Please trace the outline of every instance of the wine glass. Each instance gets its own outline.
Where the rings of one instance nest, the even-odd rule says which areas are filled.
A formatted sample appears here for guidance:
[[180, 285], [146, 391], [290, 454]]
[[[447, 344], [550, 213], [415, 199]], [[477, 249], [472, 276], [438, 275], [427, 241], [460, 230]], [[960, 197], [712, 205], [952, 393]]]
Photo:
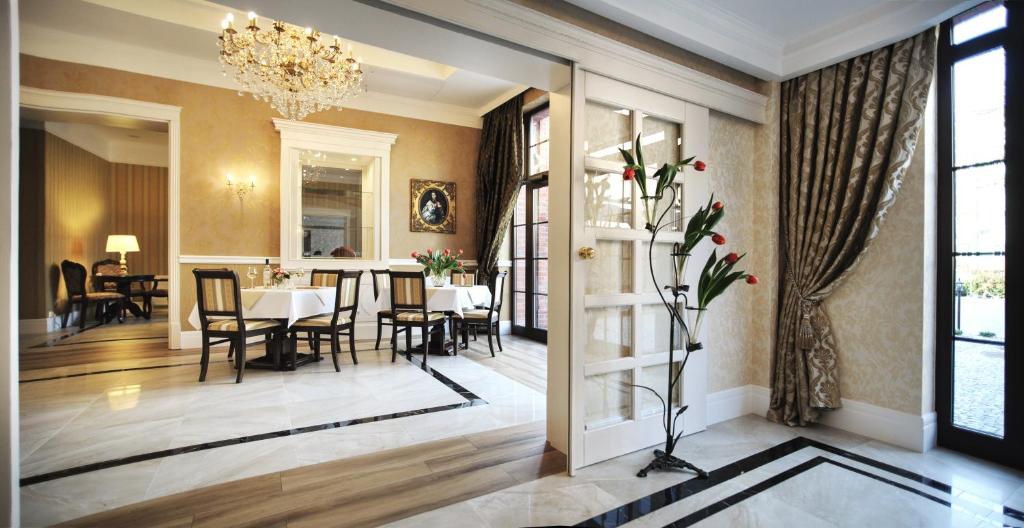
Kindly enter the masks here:
[[254, 279], [258, 276], [257, 271], [255, 266], [249, 266], [247, 272], [247, 276], [250, 281], [250, 289], [254, 289]]
[[300, 267], [295, 271], [295, 275], [299, 280], [300, 285], [302, 283], [302, 279], [305, 275], [304, 268]]

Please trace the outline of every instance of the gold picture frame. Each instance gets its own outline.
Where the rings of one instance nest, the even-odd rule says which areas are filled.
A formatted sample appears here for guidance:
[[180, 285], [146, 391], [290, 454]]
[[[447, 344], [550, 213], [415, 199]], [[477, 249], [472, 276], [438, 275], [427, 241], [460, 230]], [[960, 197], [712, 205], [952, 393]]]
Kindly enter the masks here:
[[410, 232], [427, 232], [455, 234], [456, 183], [451, 182], [411, 179], [410, 184]]

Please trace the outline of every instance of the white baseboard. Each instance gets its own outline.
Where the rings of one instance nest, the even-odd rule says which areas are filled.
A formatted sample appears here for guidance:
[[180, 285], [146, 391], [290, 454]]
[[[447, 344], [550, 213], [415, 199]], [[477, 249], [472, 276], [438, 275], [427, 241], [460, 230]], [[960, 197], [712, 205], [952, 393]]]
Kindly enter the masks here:
[[[37, 334], [46, 333], [51, 330], [51, 318], [39, 318], [35, 319], [19, 319], [19, 332], [26, 334]], [[59, 328], [59, 321], [57, 325]]]
[[[919, 452], [925, 452], [936, 445], [936, 414], [933, 412], [918, 416], [854, 400], [843, 399], [843, 407], [839, 410], [822, 412], [820, 422], [826, 425], [902, 447]], [[749, 385], [708, 394], [707, 399], [709, 425], [748, 414], [766, 415], [770, 400], [770, 390], [765, 387]]]
[[510, 320], [502, 320], [499, 324], [499, 333], [502, 335], [511, 335], [511, 329], [512, 325]]

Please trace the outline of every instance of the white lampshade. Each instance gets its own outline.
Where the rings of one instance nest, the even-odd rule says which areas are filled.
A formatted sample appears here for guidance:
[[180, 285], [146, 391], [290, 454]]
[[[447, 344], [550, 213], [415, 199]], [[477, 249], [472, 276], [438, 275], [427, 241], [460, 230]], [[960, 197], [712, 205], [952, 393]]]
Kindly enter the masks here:
[[119, 252], [123, 253], [128, 252], [136, 252], [140, 251], [137, 239], [134, 235], [108, 235], [106, 246], [106, 252]]

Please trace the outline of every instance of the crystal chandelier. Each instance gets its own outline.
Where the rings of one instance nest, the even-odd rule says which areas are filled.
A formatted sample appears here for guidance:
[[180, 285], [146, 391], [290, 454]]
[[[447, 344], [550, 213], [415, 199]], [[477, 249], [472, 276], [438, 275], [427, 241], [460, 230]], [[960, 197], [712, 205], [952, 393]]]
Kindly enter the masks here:
[[234, 78], [244, 90], [250, 91], [255, 99], [262, 99], [288, 119], [300, 120], [310, 113], [335, 108], [341, 109], [343, 101], [365, 92], [365, 81], [359, 59], [353, 58], [350, 44], [344, 53], [336, 36], [330, 46], [322, 42], [320, 33], [308, 27], [304, 29], [276, 20], [269, 31], [259, 28], [257, 15], [250, 11], [246, 27], [240, 31], [235, 29], [233, 14], [229, 13], [222, 23], [222, 32], [219, 38], [220, 60], [225, 76], [231, 69]]

